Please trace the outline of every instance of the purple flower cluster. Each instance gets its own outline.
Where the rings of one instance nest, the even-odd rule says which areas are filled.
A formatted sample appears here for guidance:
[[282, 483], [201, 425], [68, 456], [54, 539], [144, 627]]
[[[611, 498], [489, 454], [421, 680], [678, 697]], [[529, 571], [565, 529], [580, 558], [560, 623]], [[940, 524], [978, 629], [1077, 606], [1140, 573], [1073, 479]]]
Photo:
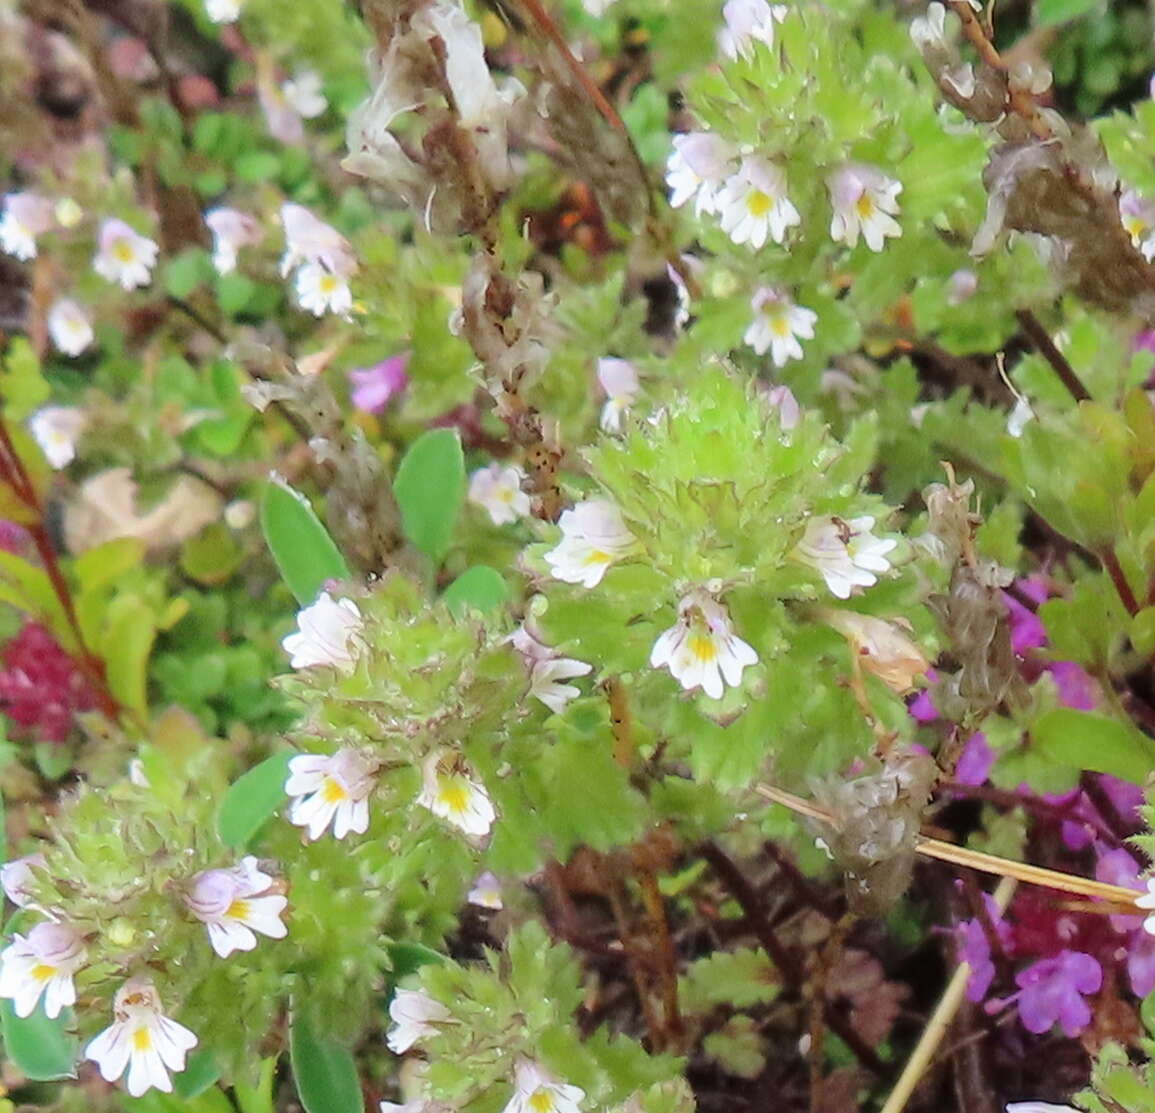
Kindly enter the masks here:
[[27, 623], [2, 651], [3, 666], [0, 670], [0, 708], [23, 735], [36, 741], [63, 743], [71, 730], [75, 713], [93, 707], [95, 702], [90, 685], [73, 660], [59, 645], [47, 630], [35, 623]]

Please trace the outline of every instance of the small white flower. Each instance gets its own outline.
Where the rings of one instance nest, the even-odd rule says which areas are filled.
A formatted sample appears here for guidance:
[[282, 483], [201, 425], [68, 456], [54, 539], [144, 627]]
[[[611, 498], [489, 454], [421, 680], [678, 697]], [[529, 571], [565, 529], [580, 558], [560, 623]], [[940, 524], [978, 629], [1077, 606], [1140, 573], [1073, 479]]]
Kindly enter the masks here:
[[117, 1081], [128, 1069], [127, 1090], [136, 1098], [153, 1087], [167, 1093], [173, 1091], [168, 1071], [179, 1072], [184, 1070], [186, 1054], [199, 1042], [193, 1032], [164, 1015], [159, 997], [152, 981], [135, 977], [119, 989], [114, 1000], [114, 1023], [91, 1041], [84, 1050], [84, 1057], [96, 1062], [103, 1078], [108, 1082]]
[[593, 668], [592, 664], [569, 658], [559, 657], [533, 663], [531, 668], [529, 694], [544, 704], [555, 713], [561, 713], [568, 702], [580, 695], [580, 689], [564, 681], [589, 674]]
[[90, 320], [80, 305], [72, 299], [58, 299], [50, 308], [47, 318], [47, 326], [50, 337], [58, 350], [69, 356], [79, 356], [94, 340], [94, 333]]
[[859, 164], [846, 164], [827, 180], [833, 210], [830, 233], [832, 239], [854, 248], [861, 234], [871, 252], [881, 252], [886, 237], [900, 237], [903, 231], [894, 218], [899, 212], [897, 197], [902, 190], [902, 184], [872, 167]]
[[492, 910], [500, 910], [504, 907], [501, 892], [500, 882], [494, 873], [490, 871], [485, 871], [476, 879], [466, 898], [468, 903], [480, 907]]
[[582, 0], [583, 7], [588, 14], [595, 18], [600, 18], [605, 12], [616, 0]]
[[346, 315], [352, 307], [353, 301], [349, 284], [345, 278], [315, 263], [304, 263], [298, 271], [295, 286], [299, 306], [319, 317], [329, 312], [339, 315]]
[[387, 1035], [387, 1045], [395, 1054], [403, 1054], [421, 1040], [437, 1033], [437, 1025], [452, 1019], [449, 1010], [422, 990], [397, 989], [389, 1006], [389, 1013], [393, 1026]]
[[12, 860], [0, 866], [0, 886], [9, 900], [19, 908], [27, 907], [31, 901], [30, 888], [35, 879], [33, 868], [43, 868], [46, 860], [42, 854], [37, 853]]
[[4, 198], [4, 210], [0, 220], [0, 250], [21, 260], [29, 260], [37, 256], [37, 238], [52, 227], [54, 220], [54, 205], [52, 201], [35, 193], [25, 191], [7, 194]]
[[486, 511], [495, 525], [509, 524], [531, 513], [531, 499], [521, 486], [524, 476], [522, 469], [516, 466], [507, 466], [494, 462], [488, 466], [475, 470], [471, 476], [468, 491], [468, 500]]
[[1155, 207], [1133, 190], [1125, 190], [1118, 201], [1121, 220], [1133, 243], [1150, 263], [1155, 257]]
[[1081, 1113], [1081, 1111], [1071, 1106], [1038, 1101], [1012, 1102], [1006, 1105], [1006, 1113]]
[[28, 419], [28, 428], [51, 466], [56, 469], [64, 468], [75, 458], [77, 443], [88, 422], [87, 416], [79, 408], [48, 406], [37, 411]]
[[294, 668], [305, 668], [320, 665], [329, 665], [345, 671], [351, 670], [355, 664], [359, 644], [358, 635], [362, 627], [362, 616], [355, 602], [346, 598], [335, 600], [324, 590], [314, 603], [298, 612], [298, 631], [285, 637], [281, 645], [291, 656], [290, 664]]
[[217, 207], [207, 212], [204, 219], [213, 237], [213, 248], [212, 263], [221, 276], [235, 271], [239, 249], [259, 242], [263, 235], [259, 221], [253, 216], [228, 207]]
[[280, 274], [285, 278], [299, 263], [318, 263], [332, 274], [348, 277], [357, 267], [349, 243], [336, 229], [315, 217], [308, 209], [293, 203], [284, 203], [281, 209], [281, 218], [286, 241], [286, 249], [280, 264]]
[[769, 238], [779, 244], [784, 241], [787, 229], [800, 223], [800, 215], [786, 195], [785, 172], [772, 162], [757, 156], [743, 158], [739, 171], [727, 180], [717, 197], [716, 202], [722, 228], [736, 245], [747, 244], [759, 250]]
[[313, 119], [321, 115], [329, 105], [323, 93], [323, 83], [319, 74], [309, 69], [298, 73], [295, 77], [284, 82], [281, 87], [282, 94], [290, 106], [304, 119]]
[[790, 388], [784, 385], [778, 385], [767, 390], [766, 399], [769, 405], [777, 411], [778, 418], [781, 429], [787, 432], [796, 428], [801, 418], [802, 410], [796, 398]]
[[666, 181], [671, 191], [670, 205], [677, 209], [694, 198], [697, 215], [716, 211], [716, 195], [721, 184], [733, 173], [737, 152], [729, 142], [713, 132], [691, 132], [674, 135], [673, 149], [668, 159]]
[[236, 21], [239, 17], [241, 5], [240, 0], [205, 0], [205, 10], [208, 17], [213, 23], [228, 23]]
[[151, 271], [157, 262], [159, 247], [154, 241], [137, 233], [124, 221], [111, 217], [102, 223], [99, 235], [98, 249], [93, 261], [93, 266], [97, 274], [109, 281], [118, 284], [126, 291], [150, 285]]
[[769, 49], [774, 45], [774, 22], [782, 22], [788, 12], [785, 5], [772, 5], [765, 0], [728, 0], [723, 7], [724, 25], [718, 36], [719, 45], [728, 58], [736, 59], [740, 56], [749, 60], [752, 56], [755, 42], [763, 42]]
[[610, 564], [628, 554], [635, 544], [635, 539], [626, 526], [617, 507], [603, 499], [590, 499], [582, 502], [563, 512], [558, 522], [563, 536], [557, 547], [544, 555], [555, 579], [592, 588], [600, 582]]
[[946, 10], [943, 4], [934, 0], [928, 5], [925, 15], [914, 19], [910, 26], [911, 38], [917, 49], [924, 53], [929, 50], [942, 51], [948, 49], [948, 42], [945, 22]]
[[185, 897], [185, 904], [199, 920], [206, 925], [211, 946], [218, 957], [225, 958], [234, 951], [252, 951], [257, 943], [255, 932], [276, 939], [285, 938], [287, 929], [280, 918], [288, 903], [283, 895], [269, 893], [274, 878], [258, 869], [256, 857], [247, 856], [234, 868], [205, 870], [193, 877]]
[[48, 1018], [56, 1018], [63, 1008], [72, 1006], [77, 999], [72, 975], [85, 964], [87, 953], [79, 933], [68, 924], [48, 922], [34, 926], [26, 937], [15, 933], [14, 940], [0, 955], [0, 998], [12, 998], [16, 1015], [23, 1018], [31, 1015], [43, 993], [44, 1012]]
[[1143, 928], [1147, 934], [1155, 935], [1155, 877], [1149, 877], [1146, 881], [1147, 892], [1135, 898], [1135, 903], [1138, 907], [1152, 913], [1144, 919]]
[[483, 785], [472, 778], [470, 767], [460, 755], [446, 751], [436, 751], [427, 757], [422, 766], [423, 782], [417, 803], [431, 811], [434, 815], [446, 820], [469, 835], [479, 837], [488, 833], [496, 817], [495, 809]]
[[783, 367], [790, 359], [802, 359], [803, 351], [799, 339], [813, 339], [817, 315], [814, 311], [796, 305], [779, 290], [769, 287], [759, 287], [751, 301], [755, 316], [742, 338], [758, 354], [763, 356], [769, 349], [774, 366]]
[[637, 398], [640, 389], [637, 371], [630, 361], [617, 358], [599, 358], [597, 368], [598, 381], [607, 398], [600, 415], [600, 427], [607, 432], [621, 431], [624, 415]]
[[727, 608], [704, 588], [694, 588], [679, 601], [677, 622], [658, 637], [651, 652], [650, 663], [653, 668], [666, 667], [687, 692], [700, 688], [712, 699], [722, 698], [725, 685], [735, 686], [740, 683], [744, 668], [758, 662], [757, 651], [735, 634]]
[[585, 1097], [585, 1091], [578, 1087], [556, 1081], [539, 1063], [526, 1059], [519, 1059], [515, 1069], [514, 1092], [502, 1113], [579, 1113], [581, 1103]]
[[369, 797], [375, 786], [375, 774], [379, 764], [360, 751], [346, 747], [329, 756], [309, 754], [299, 755], [291, 759], [284, 791], [293, 798], [288, 817], [292, 824], [307, 828], [307, 839], [316, 841], [332, 823], [334, 836], [339, 840], [351, 832], [360, 834], [366, 832], [369, 821]]
[[870, 515], [848, 520], [830, 516], [819, 516], [808, 519], [803, 537], [794, 548], [794, 557], [819, 572], [833, 595], [840, 599], [849, 598], [855, 586], [868, 587], [877, 583], [877, 573], [888, 572], [890, 565], [885, 556], [897, 547], [897, 540], [876, 538], [871, 531], [876, 520]]

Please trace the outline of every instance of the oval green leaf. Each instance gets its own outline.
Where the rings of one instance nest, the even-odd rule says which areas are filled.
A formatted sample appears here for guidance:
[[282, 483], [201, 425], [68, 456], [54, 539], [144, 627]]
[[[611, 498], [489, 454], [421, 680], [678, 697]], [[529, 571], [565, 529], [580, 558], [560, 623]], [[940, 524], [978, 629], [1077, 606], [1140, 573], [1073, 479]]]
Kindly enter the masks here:
[[483, 565], [468, 568], [444, 591], [442, 598], [454, 615], [459, 616], [469, 610], [485, 612], [500, 609], [507, 601], [509, 593], [505, 580], [494, 568]]
[[3, 1000], [0, 1004], [0, 1022], [6, 1055], [28, 1078], [37, 1081], [50, 1081], [75, 1077], [76, 1041], [68, 1032], [71, 1019], [71, 1010], [64, 1010], [56, 1020], [49, 1020], [40, 1006], [27, 1019], [15, 1016], [12, 1000]]
[[307, 1113], [364, 1113], [364, 1103], [353, 1056], [346, 1046], [320, 1035], [306, 1011], [294, 1009], [290, 1034], [290, 1053], [292, 1069], [299, 1096]]
[[343, 580], [352, 577], [340, 552], [306, 498], [278, 479], [274, 479], [266, 486], [261, 503], [260, 514], [263, 533], [283, 578], [300, 604], [306, 606], [313, 603], [329, 579]]
[[211, 1051], [203, 1049], [192, 1052], [187, 1061], [185, 1070], [175, 1075], [173, 1079], [175, 1094], [181, 1098], [188, 1100], [199, 1096], [209, 1089], [220, 1077], [220, 1069]]
[[439, 564], [449, 547], [455, 523], [465, 495], [466, 484], [463, 451], [456, 430], [438, 429], [425, 432], [412, 444], [399, 464], [394, 481], [394, 493], [400, 509], [406, 538], [435, 564]]
[[238, 778], [226, 791], [218, 816], [218, 832], [225, 846], [238, 850], [246, 846], [264, 824], [286, 800], [284, 786], [293, 753], [288, 751], [271, 756]]
[[431, 964], [439, 964], [445, 962], [445, 956], [420, 943], [401, 941], [389, 945], [387, 951], [391, 964], [390, 981], [394, 985], [424, 965]]
[[1032, 739], [1039, 753], [1051, 761], [1075, 769], [1109, 774], [1139, 785], [1144, 784], [1149, 774], [1155, 770], [1155, 742], [1134, 728], [1106, 716], [1067, 708], [1059, 708], [1044, 713], [1031, 728]]

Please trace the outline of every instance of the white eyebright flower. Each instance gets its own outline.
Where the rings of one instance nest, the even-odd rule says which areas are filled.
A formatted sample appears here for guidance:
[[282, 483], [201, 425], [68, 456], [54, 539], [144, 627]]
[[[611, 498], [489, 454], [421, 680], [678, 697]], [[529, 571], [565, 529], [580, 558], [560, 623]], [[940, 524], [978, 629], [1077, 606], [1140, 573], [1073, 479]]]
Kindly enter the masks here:
[[291, 759], [284, 791], [293, 798], [288, 817], [292, 824], [306, 828], [308, 840], [317, 840], [331, 823], [335, 838], [341, 839], [351, 832], [360, 834], [366, 832], [369, 821], [369, 797], [375, 786], [375, 774], [379, 764], [361, 751], [346, 747], [329, 756], [310, 754], [299, 755]]
[[724, 25], [718, 36], [719, 45], [728, 58], [736, 59], [740, 56], [748, 60], [752, 57], [755, 42], [762, 42], [770, 49], [774, 44], [774, 22], [781, 22], [787, 14], [787, 6], [770, 4], [765, 0], [728, 0], [723, 7]]
[[109, 218], [102, 223], [99, 235], [98, 249], [93, 261], [93, 267], [97, 274], [109, 281], [118, 284], [126, 291], [150, 285], [151, 272], [157, 261], [159, 248], [154, 241], [139, 234], [121, 219]]
[[1119, 198], [1120, 216], [1124, 227], [1130, 236], [1134, 245], [1150, 263], [1155, 257], [1155, 207], [1133, 190], [1125, 190]]
[[902, 190], [902, 183], [888, 177], [875, 168], [859, 164], [846, 164], [827, 180], [833, 211], [830, 229], [831, 238], [836, 242], [843, 242], [853, 248], [861, 235], [872, 252], [881, 252], [886, 237], [900, 237], [903, 231], [894, 218], [899, 212], [897, 197]]
[[285, 637], [281, 645], [291, 656], [290, 667], [299, 668], [327, 665], [346, 671], [351, 671], [355, 663], [359, 646], [358, 635], [362, 627], [362, 616], [355, 602], [346, 598], [335, 600], [324, 590], [314, 603], [300, 611], [297, 616], [298, 631]]
[[206, 212], [204, 219], [213, 237], [212, 264], [221, 276], [235, 271], [239, 249], [260, 242], [263, 233], [257, 218], [232, 208], [218, 207]]
[[597, 376], [600, 386], [608, 397], [600, 415], [600, 427], [607, 432], [621, 431], [624, 415], [637, 398], [640, 389], [637, 371], [630, 361], [617, 358], [599, 358], [597, 368]]
[[742, 339], [758, 354], [763, 356], [769, 349], [774, 366], [783, 367], [790, 359], [801, 359], [804, 353], [798, 338], [813, 339], [817, 315], [814, 311], [794, 304], [782, 291], [771, 287], [759, 287], [750, 302], [755, 314]]
[[897, 547], [897, 540], [876, 538], [871, 531], [876, 520], [870, 515], [848, 520], [830, 516], [821, 516], [808, 519], [803, 537], [794, 548], [794, 557], [819, 572], [833, 595], [840, 599], [849, 598], [855, 586], [868, 587], [877, 583], [877, 573], [888, 572], [890, 565], [885, 556]]
[[56, 1018], [63, 1008], [75, 1005], [76, 993], [72, 975], [86, 962], [87, 953], [79, 933], [68, 924], [45, 922], [34, 926], [26, 937], [19, 934], [14, 934], [14, 940], [0, 955], [0, 998], [13, 999], [16, 1016], [29, 1017], [43, 994], [44, 1011], [47, 1017]]
[[736, 245], [747, 243], [759, 250], [769, 238], [779, 244], [784, 241], [787, 229], [800, 223], [800, 215], [786, 195], [785, 172], [772, 162], [757, 156], [743, 158], [739, 171], [727, 180], [716, 199], [721, 225]]
[[735, 634], [727, 608], [704, 588], [694, 588], [679, 602], [677, 622], [658, 637], [651, 652], [650, 663], [653, 668], [666, 667], [687, 692], [700, 688], [712, 699], [722, 698], [725, 685], [735, 686], [740, 683], [744, 668], [758, 662], [757, 651]]
[[336, 229], [315, 217], [309, 210], [298, 204], [284, 203], [281, 209], [281, 218], [286, 240], [286, 249], [280, 264], [280, 273], [284, 278], [300, 263], [317, 263], [333, 274], [348, 276], [357, 268], [349, 243]]
[[0, 220], [0, 251], [25, 261], [35, 258], [37, 254], [37, 238], [51, 228], [54, 222], [54, 205], [51, 199], [26, 191], [7, 194], [4, 198], [4, 210]]
[[37, 411], [28, 420], [29, 431], [40, 447], [49, 463], [55, 469], [65, 468], [75, 458], [77, 443], [89, 420], [82, 410], [74, 407], [48, 406]]
[[523, 623], [509, 639], [522, 656], [530, 675], [529, 695], [539, 700], [555, 713], [561, 713], [567, 703], [581, 694], [577, 687], [562, 682], [591, 673], [593, 666], [586, 662], [561, 656], [552, 648], [540, 642]]
[[252, 951], [257, 945], [256, 932], [275, 939], [285, 938], [287, 929], [280, 918], [288, 903], [283, 895], [268, 893], [274, 879], [258, 869], [256, 857], [248, 856], [235, 868], [205, 870], [194, 877], [185, 896], [185, 904], [199, 920], [206, 925], [211, 946], [219, 957], [224, 958], [236, 951]]
[[228, 23], [236, 21], [239, 17], [241, 5], [239, 0], [205, 0], [205, 10], [208, 17], [213, 23]]
[[34, 879], [33, 867], [42, 868], [45, 864], [44, 855], [37, 853], [12, 860], [0, 866], [0, 886], [9, 900], [19, 908], [28, 907], [31, 901], [30, 887]]
[[606, 500], [597, 498], [584, 501], [563, 512], [558, 523], [562, 531], [562, 538], [558, 546], [544, 555], [555, 579], [592, 588], [600, 582], [610, 564], [628, 554], [634, 545], [635, 539], [626, 526], [618, 508]]
[[304, 119], [313, 119], [321, 115], [329, 105], [323, 93], [323, 83], [319, 73], [309, 70], [299, 72], [295, 77], [284, 82], [281, 87], [282, 94], [291, 107]]
[[694, 198], [696, 214], [715, 212], [717, 192], [722, 183], [733, 173], [737, 152], [729, 142], [713, 132], [689, 132], [673, 136], [673, 149], [667, 161], [666, 181], [671, 191], [670, 207], [679, 208]]
[[525, 474], [518, 466], [504, 466], [497, 461], [488, 466], [475, 470], [471, 476], [468, 491], [468, 500], [486, 511], [495, 525], [509, 524], [529, 514], [531, 509], [530, 496], [520, 487]]
[[500, 910], [504, 907], [501, 892], [500, 882], [494, 873], [486, 871], [477, 877], [472, 887], [467, 894], [467, 902], [478, 907], [494, 910]]
[[577, 1113], [586, 1094], [581, 1088], [556, 1081], [540, 1064], [528, 1059], [520, 1059], [515, 1067], [514, 1093], [502, 1113]]
[[173, 1090], [168, 1071], [184, 1071], [186, 1055], [199, 1041], [193, 1032], [163, 1014], [160, 1000], [152, 981], [137, 978], [131, 980], [119, 989], [114, 1000], [114, 1023], [91, 1041], [84, 1050], [85, 1058], [96, 1061], [103, 1079], [116, 1082], [128, 1069], [127, 1090], [136, 1098], [153, 1088], [167, 1093]]
[[419, 1040], [437, 1033], [437, 1025], [452, 1019], [449, 1010], [422, 990], [397, 989], [389, 1006], [389, 1014], [394, 1025], [387, 1035], [387, 1045], [396, 1055], [408, 1052]]
[[346, 315], [352, 307], [353, 301], [348, 281], [342, 276], [327, 269], [316, 263], [305, 263], [298, 269], [295, 286], [299, 306], [319, 317], [329, 312], [339, 315]]
[[472, 771], [461, 755], [445, 750], [434, 752], [427, 757], [422, 766], [423, 782], [417, 803], [471, 836], [480, 837], [488, 833], [496, 817], [495, 809], [483, 785], [472, 778]]
[[47, 326], [49, 334], [56, 348], [66, 355], [75, 357], [81, 354], [93, 342], [94, 333], [90, 320], [80, 305], [71, 299], [59, 299], [50, 308], [47, 318]]

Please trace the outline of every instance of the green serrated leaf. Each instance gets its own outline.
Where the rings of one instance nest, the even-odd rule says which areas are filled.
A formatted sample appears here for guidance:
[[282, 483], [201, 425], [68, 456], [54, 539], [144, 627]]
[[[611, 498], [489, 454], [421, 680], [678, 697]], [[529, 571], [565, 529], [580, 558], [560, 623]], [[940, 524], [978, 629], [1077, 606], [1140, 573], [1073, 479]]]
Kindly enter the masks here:
[[286, 583], [300, 604], [306, 606], [314, 602], [328, 580], [346, 580], [352, 575], [336, 545], [306, 499], [282, 481], [274, 480], [266, 486], [261, 502], [260, 515], [262, 528], [267, 543]]
[[218, 833], [227, 847], [239, 850], [246, 846], [264, 823], [272, 816], [285, 801], [284, 785], [287, 777], [289, 762], [293, 756], [290, 751], [272, 755], [237, 779], [225, 793], [218, 816]]
[[448, 549], [457, 517], [464, 498], [466, 485], [463, 452], [458, 434], [455, 430], [439, 429], [426, 432], [413, 443], [401, 461], [394, 482], [394, 493], [400, 508], [406, 537], [437, 565]]

